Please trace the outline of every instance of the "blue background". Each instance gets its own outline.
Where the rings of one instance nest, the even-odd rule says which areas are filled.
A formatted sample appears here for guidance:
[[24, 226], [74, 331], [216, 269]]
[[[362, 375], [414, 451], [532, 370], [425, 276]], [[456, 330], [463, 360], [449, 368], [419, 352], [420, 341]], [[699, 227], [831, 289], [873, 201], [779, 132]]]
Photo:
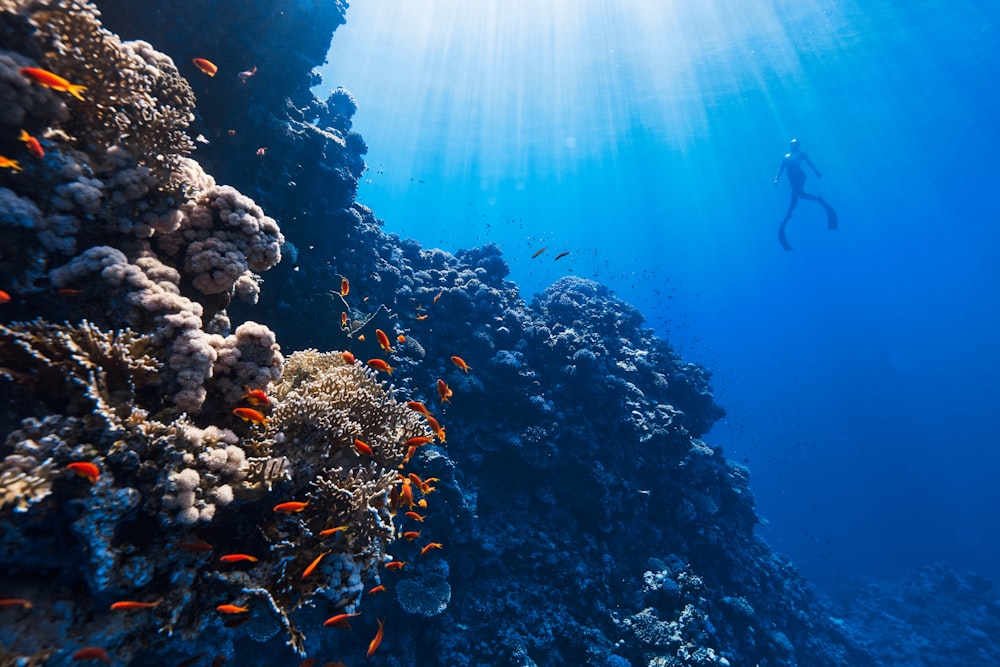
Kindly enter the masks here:
[[[937, 560], [1000, 578], [998, 390], [1000, 253], [997, 207], [1000, 100], [1000, 2], [869, 2], [725, 0], [666, 3], [650, 0], [562, 0], [469, 3], [465, 0], [357, 0], [334, 38], [319, 97], [341, 84], [359, 99], [355, 125], [370, 147], [359, 197], [396, 233], [451, 251], [492, 241], [500, 244], [526, 299], [566, 272], [597, 279], [637, 307], [687, 358], [713, 369], [716, 398], [730, 413], [704, 438], [750, 467], [767, 540], [825, 586], [852, 575], [891, 576]], [[788, 202], [788, 182], [771, 183], [791, 137], [798, 138], [825, 178], [809, 177], [806, 189], [823, 195], [839, 212], [840, 230], [828, 232], [819, 206], [801, 201], [787, 233], [795, 251], [783, 252], [775, 234]]]

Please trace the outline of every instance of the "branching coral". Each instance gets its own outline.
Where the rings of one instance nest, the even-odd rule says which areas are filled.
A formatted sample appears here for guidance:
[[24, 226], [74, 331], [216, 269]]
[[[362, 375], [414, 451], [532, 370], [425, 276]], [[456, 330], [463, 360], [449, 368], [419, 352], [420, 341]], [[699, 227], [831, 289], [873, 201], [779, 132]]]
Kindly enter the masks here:
[[56, 0], [42, 4], [31, 0], [2, 0], [0, 10], [26, 15], [37, 30], [37, 40], [46, 45], [43, 61], [30, 64], [55, 71], [75, 84], [87, 86], [85, 101], [68, 101], [74, 112], [65, 120], [65, 129], [80, 142], [102, 149], [117, 145], [123, 146], [136, 161], [161, 171], [164, 176], [172, 170], [179, 158], [194, 148], [185, 130], [194, 119], [194, 94], [170, 58], [143, 42], [123, 42], [100, 24], [97, 7], [82, 0]]

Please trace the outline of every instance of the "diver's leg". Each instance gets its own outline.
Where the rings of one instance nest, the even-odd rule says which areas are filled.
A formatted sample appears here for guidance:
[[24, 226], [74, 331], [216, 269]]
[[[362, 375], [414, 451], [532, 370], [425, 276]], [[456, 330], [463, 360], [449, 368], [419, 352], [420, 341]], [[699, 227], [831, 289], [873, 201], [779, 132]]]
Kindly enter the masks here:
[[828, 229], [833, 230], [837, 229], [838, 223], [837, 215], [835, 211], [825, 200], [822, 196], [813, 195], [803, 191], [798, 195], [805, 199], [815, 201], [822, 205], [826, 212], [828, 223]]
[[799, 192], [793, 190], [791, 196], [790, 202], [784, 218], [784, 222], [787, 222], [791, 217], [793, 212], [797, 205], [799, 197]]
[[789, 220], [786, 216], [786, 219], [781, 223], [779, 227], [778, 234], [779, 241], [785, 251], [792, 251], [792, 248], [787, 240], [785, 232], [786, 225]]

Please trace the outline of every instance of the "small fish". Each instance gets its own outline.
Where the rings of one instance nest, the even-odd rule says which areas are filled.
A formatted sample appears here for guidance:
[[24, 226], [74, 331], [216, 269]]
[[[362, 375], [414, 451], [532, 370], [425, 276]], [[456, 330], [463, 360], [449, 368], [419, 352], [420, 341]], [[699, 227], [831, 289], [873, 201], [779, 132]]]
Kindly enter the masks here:
[[349, 281], [346, 277], [342, 277], [340, 291], [341, 296], [346, 297], [349, 293], [350, 289], [350, 285]]
[[307, 507], [310, 501], [301, 502], [299, 501], [290, 501], [276, 505], [273, 509], [273, 511], [278, 513], [289, 514], [301, 512]]
[[432, 300], [432, 304], [436, 304], [443, 294], [445, 290], [440, 290], [435, 296]]
[[350, 364], [354, 364], [356, 360], [353, 354], [348, 351], [344, 351], [341, 355], [345, 363]]
[[434, 439], [429, 437], [423, 436], [419, 436], [408, 439], [404, 444], [407, 446], [415, 446], [419, 447], [431, 443]]
[[545, 246], [538, 250], [534, 253], [531, 256], [532, 259], [536, 258], [546, 251], [547, 250], [547, 246]]
[[265, 425], [267, 424], [268, 420], [260, 411], [250, 408], [241, 407], [233, 410], [232, 413], [245, 422], [250, 423]]
[[319, 535], [324, 537], [336, 534], [336, 533], [348, 530], [350, 526], [348, 525], [343, 525], [323, 530], [319, 532]]
[[19, 172], [22, 171], [22, 168], [17, 160], [11, 159], [4, 156], [0, 155], [0, 168], [9, 168]]
[[318, 556], [306, 567], [301, 576], [301, 580], [304, 580], [309, 577], [318, 566], [321, 561], [330, 551], [327, 551], [322, 553]]
[[97, 647], [86, 647], [73, 654], [72, 659], [74, 661], [101, 661], [109, 664], [111, 663], [111, 659], [103, 648]]
[[422, 523], [425, 519], [425, 517], [413, 511], [407, 511], [404, 516], [411, 519]]
[[204, 541], [198, 541], [196, 542], [185, 542], [177, 544], [180, 548], [193, 553], [205, 553], [213, 550], [213, 545]]
[[227, 132], [229, 136], [235, 136], [237, 132], [236, 131], [235, 129], [229, 129]]
[[33, 605], [29, 600], [21, 598], [4, 598], [0, 600], [0, 608], [13, 607], [19, 606], [25, 609], [30, 609]]
[[430, 413], [425, 413], [425, 416], [428, 423], [432, 430], [436, 432], [442, 428], [436, 418], [429, 414]]
[[411, 542], [420, 537], [421, 531], [407, 531], [402, 534], [403, 539], [407, 540], [407, 541]]
[[358, 453], [362, 455], [371, 457], [374, 456], [374, 452], [372, 448], [367, 444], [359, 439], [355, 439], [354, 446]]
[[365, 657], [370, 659], [379, 647], [382, 641], [383, 637], [384, 622], [383, 619], [377, 619], [378, 625], [377, 633], [370, 643]]
[[402, 465], [398, 466], [401, 468], [410, 461], [415, 454], [418, 448], [414, 444], [413, 446], [408, 447], [407, 451], [403, 458]]
[[443, 544], [431, 542], [422, 548], [420, 552], [421, 556], [425, 555], [432, 549], [443, 549]]
[[438, 393], [442, 403], [449, 402], [449, 399], [453, 396], [453, 392], [448, 386], [442, 379], [438, 379], [436, 383]]
[[393, 350], [390, 345], [390, 342], [385, 332], [380, 329], [376, 329], [376, 338], [380, 346], [384, 352], [392, 352]]
[[397, 342], [400, 344], [405, 344], [406, 342], [406, 337], [401, 334], [397, 336]]
[[268, 147], [260, 147], [256, 150], [256, 154], [258, 157], [262, 157], [266, 155], [268, 151]]
[[40, 142], [36, 138], [29, 134], [26, 130], [22, 129], [19, 138], [26, 146], [29, 152], [37, 158], [43, 158], [45, 154]]
[[250, 555], [244, 554], [227, 554], [220, 557], [219, 561], [226, 563], [249, 562], [253, 563], [258, 562], [259, 559]]
[[4, 304], [9, 303], [12, 299], [11, 295], [5, 291], [0, 290], [0, 305]]
[[556, 261], [570, 254], [570, 251], [564, 251], [556, 256], [553, 261]]
[[424, 483], [419, 476], [415, 473], [408, 473], [408, 477], [411, 483], [418, 488], [422, 488]]
[[467, 374], [468, 374], [471, 369], [467, 364], [461, 357], [457, 356], [451, 356], [450, 359], [453, 363], [456, 366]]
[[368, 359], [367, 365], [374, 370], [388, 373], [391, 376], [395, 368], [390, 366], [387, 362], [381, 359]]
[[380, 584], [368, 590], [368, 594], [371, 595], [383, 592], [387, 591], [386, 590], [385, 586]]
[[326, 627], [341, 627], [350, 629], [350, 625], [347, 619], [361, 615], [361, 612], [356, 613], [346, 613], [338, 614], [327, 619], [323, 624]]
[[402, 561], [390, 561], [385, 563], [385, 568], [389, 570], [402, 570], [408, 562]]
[[67, 80], [49, 71], [39, 68], [25, 67], [18, 70], [21, 75], [42, 86], [61, 92], [67, 92], [83, 102], [85, 100], [81, 93], [88, 88], [85, 86], [72, 84]]
[[428, 315], [426, 314], [422, 314], [415, 317], [417, 321], [422, 321], [428, 318]]
[[364, 342], [366, 339], [365, 335], [364, 334], [360, 334], [358, 337], [358, 341], [360, 342]]
[[74, 297], [79, 295], [83, 293], [83, 289], [65, 288], [61, 288], [56, 291], [59, 296], [68, 297]]
[[202, 72], [210, 77], [214, 77], [218, 71], [218, 67], [212, 62], [203, 58], [193, 58], [192, 61], [195, 66]]
[[342, 311], [341, 320], [341, 327], [346, 329], [348, 326], [348, 314], [346, 311]]
[[407, 401], [406, 406], [415, 411], [426, 416], [430, 416], [429, 412], [422, 402], [416, 401]]
[[422, 508], [427, 508], [428, 504], [426, 498], [422, 498], [417, 501], [416, 505]]
[[80, 477], [86, 479], [92, 483], [94, 483], [99, 479], [100, 471], [98, 467], [94, 464], [89, 462], [78, 461], [67, 464], [66, 468]]
[[249, 78], [253, 77], [257, 73], [257, 68], [255, 65], [251, 70], [239, 72], [238, 76], [243, 84], [246, 84]]
[[245, 393], [241, 398], [241, 400], [245, 400], [256, 406], [265, 405], [269, 405], [270, 401], [263, 389], [255, 389], [251, 390], [248, 386], [244, 386]]
[[115, 602], [110, 605], [110, 610], [132, 610], [153, 608], [159, 605], [163, 600], [158, 600], [155, 602], [123, 601], [119, 601]]
[[245, 606], [239, 606], [232, 604], [221, 604], [216, 607], [216, 610], [221, 613], [228, 614], [241, 614], [249, 612], [249, 607]]

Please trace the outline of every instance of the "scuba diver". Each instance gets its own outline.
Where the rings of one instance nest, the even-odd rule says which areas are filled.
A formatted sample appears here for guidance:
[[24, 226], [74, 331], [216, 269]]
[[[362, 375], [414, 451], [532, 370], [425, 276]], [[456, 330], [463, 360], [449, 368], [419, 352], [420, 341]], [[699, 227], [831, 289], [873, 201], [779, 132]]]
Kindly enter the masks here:
[[815, 201], [822, 205], [826, 212], [829, 230], [835, 230], [837, 226], [837, 217], [833, 208], [820, 196], [809, 194], [804, 191], [804, 186], [806, 179], [806, 173], [802, 165], [804, 161], [815, 173], [818, 178], [822, 178], [822, 175], [805, 153], [801, 151], [797, 139], [792, 139], [790, 143], [790, 152], [784, 156], [778, 173], [774, 180], [776, 188], [782, 173], [786, 171], [791, 190], [791, 199], [784, 219], [779, 228], [779, 240], [783, 248], [787, 251], [793, 250], [786, 238], [785, 229], [800, 198]]

